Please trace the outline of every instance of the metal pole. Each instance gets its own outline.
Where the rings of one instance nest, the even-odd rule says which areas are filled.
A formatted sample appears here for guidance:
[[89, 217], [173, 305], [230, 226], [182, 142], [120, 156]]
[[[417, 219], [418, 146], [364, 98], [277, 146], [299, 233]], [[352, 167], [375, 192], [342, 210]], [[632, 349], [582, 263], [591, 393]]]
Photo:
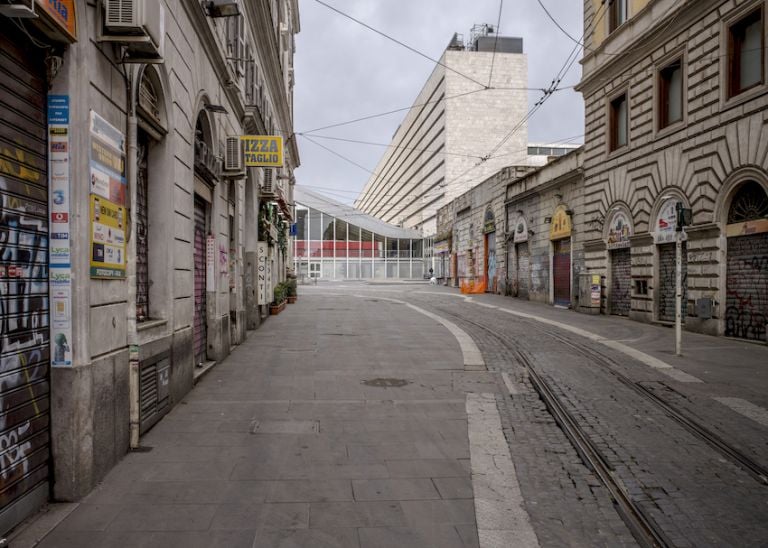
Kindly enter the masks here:
[[128, 192], [130, 205], [127, 259], [128, 300], [127, 305], [127, 339], [129, 350], [129, 417], [130, 449], [139, 449], [140, 414], [139, 401], [139, 344], [137, 328], [136, 289], [136, 245], [135, 230], [136, 224], [137, 172], [138, 164], [137, 137], [137, 122], [133, 79], [130, 79], [129, 94], [128, 100], [129, 104], [127, 148]]
[[676, 233], [676, 283], [675, 306], [675, 337], [676, 341], [675, 352], [677, 356], [682, 356], [682, 266], [682, 231], [678, 230]]

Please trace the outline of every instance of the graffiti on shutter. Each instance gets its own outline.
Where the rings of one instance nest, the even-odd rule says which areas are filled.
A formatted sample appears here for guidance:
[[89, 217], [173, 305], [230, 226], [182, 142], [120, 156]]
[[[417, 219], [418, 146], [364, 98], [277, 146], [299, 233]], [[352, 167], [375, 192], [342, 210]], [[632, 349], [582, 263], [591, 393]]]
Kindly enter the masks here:
[[725, 335], [744, 339], [766, 341], [766, 327], [768, 323], [768, 233], [752, 234], [754, 235], [727, 238], [727, 279], [726, 296]]
[[[676, 287], [675, 244], [665, 244], [659, 246], [659, 278], [658, 317], [659, 321], [675, 322], [675, 295]], [[682, 320], [684, 323], [687, 312], [687, 246], [683, 242], [682, 249], [682, 305]]]
[[610, 313], [615, 315], [628, 316], [629, 314], [631, 302], [631, 253], [629, 248], [617, 249], [610, 252], [611, 264], [611, 292]]
[[526, 242], [516, 244], [517, 268], [516, 277], [517, 275], [517, 288], [518, 286], [517, 296], [521, 298], [528, 299], [529, 295], [530, 258], [528, 243]]
[[205, 201], [195, 196], [194, 213], [194, 315], [193, 319], [194, 327], [194, 348], [195, 364], [206, 362], [207, 327], [206, 282], [206, 225], [207, 205]]
[[141, 322], [149, 319], [149, 287], [148, 246], [148, 141], [145, 133], [140, 132], [137, 146], [138, 160], [136, 211], [136, 296], [136, 307], [137, 321]]

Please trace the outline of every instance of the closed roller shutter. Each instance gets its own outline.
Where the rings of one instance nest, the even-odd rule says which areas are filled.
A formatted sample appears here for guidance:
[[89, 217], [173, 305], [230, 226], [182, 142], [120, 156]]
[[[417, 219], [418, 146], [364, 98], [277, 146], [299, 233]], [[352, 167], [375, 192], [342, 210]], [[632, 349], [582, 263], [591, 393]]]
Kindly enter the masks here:
[[0, 18], [0, 258], [0, 391], [0, 534], [4, 533], [46, 501], [49, 489], [50, 423], [48, 257], [48, 203], [46, 97], [45, 71], [41, 51], [31, 46], [26, 37], [19, 35], [7, 19]]
[[[659, 247], [659, 271], [660, 275], [659, 284], [658, 311], [658, 317], [659, 321], [670, 322], [675, 322], [675, 293], [676, 287], [675, 244], [664, 244]], [[687, 254], [685, 242], [682, 246], [682, 320], [684, 323], [687, 312]]]
[[528, 299], [529, 297], [529, 289], [530, 285], [529, 281], [530, 275], [530, 257], [528, 243], [526, 242], [516, 244], [517, 268], [516, 277], [517, 275], [518, 293], [518, 297]]
[[728, 238], [726, 309], [726, 336], [755, 340], [766, 341], [766, 327], [768, 323], [768, 232], [753, 235]]
[[207, 203], [196, 195], [194, 206], [194, 333], [194, 346], [195, 364], [206, 362], [207, 327], [206, 282], [206, 233]]
[[554, 288], [554, 304], [561, 306], [570, 306], [570, 300], [571, 275], [570, 252], [570, 239], [565, 239], [554, 242], [553, 268]]
[[615, 315], [628, 316], [629, 314], [631, 302], [631, 254], [630, 249], [619, 249], [611, 251], [611, 292], [610, 313]]

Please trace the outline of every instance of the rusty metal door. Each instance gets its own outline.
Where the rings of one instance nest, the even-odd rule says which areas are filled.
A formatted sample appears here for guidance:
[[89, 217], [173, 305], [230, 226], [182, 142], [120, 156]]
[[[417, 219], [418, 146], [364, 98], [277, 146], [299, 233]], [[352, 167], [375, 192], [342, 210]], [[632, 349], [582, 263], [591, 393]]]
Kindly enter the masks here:
[[570, 239], [566, 239], [554, 241], [553, 268], [554, 300], [554, 305], [565, 306], [570, 306], [571, 276], [571, 256]]
[[206, 351], [207, 339], [206, 269], [207, 212], [207, 202], [195, 195], [194, 210], [194, 315], [193, 319], [194, 327], [194, 354], [195, 364], [204, 363], [207, 359]]
[[612, 250], [610, 254], [611, 264], [611, 274], [610, 313], [614, 315], [625, 316], [629, 316], [631, 301], [631, 253], [629, 248]]
[[0, 21], [0, 330], [0, 460], [0, 534], [5, 532], [47, 500], [49, 489], [50, 426], [48, 252], [48, 200], [45, 67], [38, 49], [23, 45], [29, 42], [5, 21]]

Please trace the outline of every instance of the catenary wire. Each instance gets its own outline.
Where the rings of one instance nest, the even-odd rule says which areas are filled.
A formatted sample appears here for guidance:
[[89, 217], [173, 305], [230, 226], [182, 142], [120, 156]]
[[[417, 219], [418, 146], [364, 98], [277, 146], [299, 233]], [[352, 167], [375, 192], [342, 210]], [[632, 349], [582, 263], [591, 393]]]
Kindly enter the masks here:
[[488, 87], [491, 87], [495, 59], [497, 51], [499, 35], [499, 31], [503, 8], [504, 0], [499, 0], [499, 9], [498, 13], [497, 24], [494, 30], [495, 32], [495, 36], [494, 47], [491, 62], [489, 74]]

